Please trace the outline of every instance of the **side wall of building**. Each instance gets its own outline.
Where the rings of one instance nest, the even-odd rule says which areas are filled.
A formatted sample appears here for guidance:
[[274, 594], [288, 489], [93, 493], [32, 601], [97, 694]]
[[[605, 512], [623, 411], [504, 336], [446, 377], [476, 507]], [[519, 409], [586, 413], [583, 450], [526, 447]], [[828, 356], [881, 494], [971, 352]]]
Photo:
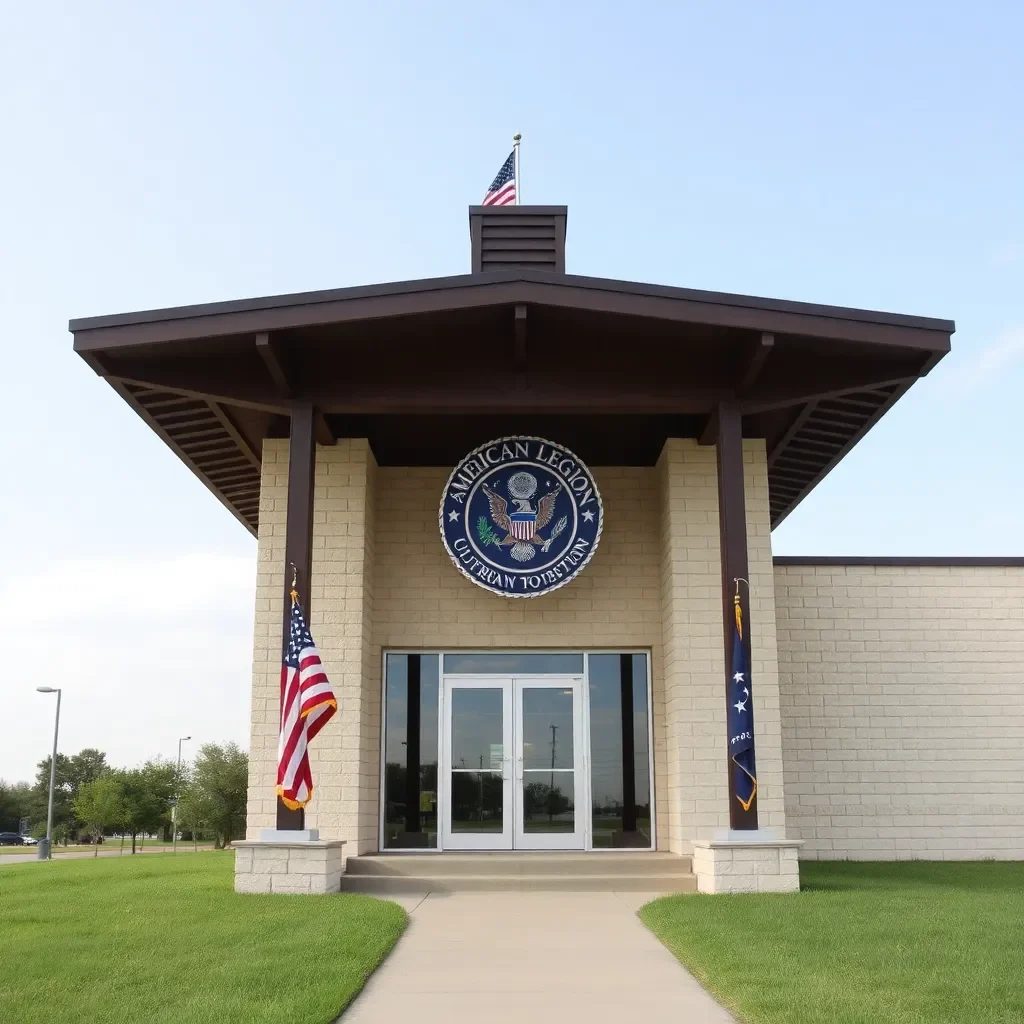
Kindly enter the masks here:
[[776, 565], [775, 581], [787, 820], [790, 834], [805, 841], [802, 857], [828, 859], [1024, 859], [1024, 567]]

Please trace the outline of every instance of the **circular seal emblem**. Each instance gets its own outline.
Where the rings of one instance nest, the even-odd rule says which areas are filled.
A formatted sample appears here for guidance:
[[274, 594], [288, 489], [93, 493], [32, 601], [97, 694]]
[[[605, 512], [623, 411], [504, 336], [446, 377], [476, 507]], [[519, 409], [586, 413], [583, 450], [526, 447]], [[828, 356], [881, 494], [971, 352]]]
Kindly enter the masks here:
[[537, 597], [569, 583], [589, 562], [597, 548], [603, 527], [603, 508], [599, 491], [587, 466], [567, 448], [537, 437], [507, 437], [479, 446], [455, 467], [445, 487], [438, 513], [443, 544], [459, 571], [477, 585], [504, 597]]

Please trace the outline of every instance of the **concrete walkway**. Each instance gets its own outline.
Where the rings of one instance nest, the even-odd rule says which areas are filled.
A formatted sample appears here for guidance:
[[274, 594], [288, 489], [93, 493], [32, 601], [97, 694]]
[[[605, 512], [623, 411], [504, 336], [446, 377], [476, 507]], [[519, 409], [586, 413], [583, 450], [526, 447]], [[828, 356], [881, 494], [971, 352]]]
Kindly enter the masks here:
[[[0, 865], [37, 862], [37, 857], [34, 850], [30, 853], [0, 855]], [[52, 860], [93, 858], [97, 856], [91, 850], [87, 851], [59, 852], [56, 846], [52, 852]], [[127, 857], [131, 856], [130, 845], [122, 853], [119, 847], [108, 849], [100, 848], [98, 858], [123, 856]], [[154, 847], [137, 848], [137, 853], [172, 853], [171, 847]], [[180, 844], [177, 853], [205, 852], [213, 849], [212, 845], [200, 846], [196, 852], [190, 844], [186, 847]]]
[[411, 914], [410, 926], [392, 953], [340, 1020], [341, 1024], [381, 1024], [407, 1020], [422, 1024], [512, 1024], [573, 1024], [629, 1024], [734, 1024], [734, 1018], [713, 1000], [641, 923], [634, 912], [652, 897], [639, 893], [500, 893], [470, 892], [398, 898]]

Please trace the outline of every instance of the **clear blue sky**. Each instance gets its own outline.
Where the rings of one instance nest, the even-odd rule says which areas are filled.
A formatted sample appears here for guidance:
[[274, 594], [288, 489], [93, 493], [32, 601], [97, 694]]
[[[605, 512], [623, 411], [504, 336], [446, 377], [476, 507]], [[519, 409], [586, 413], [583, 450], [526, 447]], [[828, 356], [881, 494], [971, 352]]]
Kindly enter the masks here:
[[[524, 199], [569, 204], [568, 269], [572, 272], [955, 318], [954, 352], [899, 405], [774, 535], [777, 553], [1022, 554], [1019, 406], [1024, 377], [1024, 62], [1024, 5], [1003, 3], [729, 5], [570, 3], [490, 7], [478, 4], [61, 3], [10, 7], [0, 37], [0, 304], [5, 375], [1, 534], [11, 542], [1, 592], [8, 653], [28, 641], [50, 652], [52, 671], [68, 685], [67, 749], [95, 740], [121, 762], [175, 752], [177, 735], [246, 740], [254, 542], [105, 384], [71, 353], [68, 318], [262, 294], [465, 272], [469, 265], [466, 205], [477, 201], [521, 130]], [[0, 776], [25, 776], [47, 747], [48, 709], [10, 653], [0, 689], [4, 721], [23, 721], [25, 735], [0, 752]]]

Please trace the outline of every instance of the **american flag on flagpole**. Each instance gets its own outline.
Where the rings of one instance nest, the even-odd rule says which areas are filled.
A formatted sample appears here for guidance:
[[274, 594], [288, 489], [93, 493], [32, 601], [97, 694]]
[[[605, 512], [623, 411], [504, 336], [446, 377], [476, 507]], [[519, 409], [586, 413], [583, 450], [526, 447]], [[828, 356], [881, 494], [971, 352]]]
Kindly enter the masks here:
[[276, 792], [290, 810], [304, 807], [311, 800], [313, 788], [308, 753], [308, 745], [337, 710], [338, 706], [305, 618], [294, 586], [290, 593], [291, 609], [289, 637], [284, 649], [281, 679], [281, 709]]
[[490, 185], [482, 201], [482, 205], [486, 206], [491, 205], [501, 206], [515, 203], [517, 186], [515, 162], [515, 150], [513, 150]]

